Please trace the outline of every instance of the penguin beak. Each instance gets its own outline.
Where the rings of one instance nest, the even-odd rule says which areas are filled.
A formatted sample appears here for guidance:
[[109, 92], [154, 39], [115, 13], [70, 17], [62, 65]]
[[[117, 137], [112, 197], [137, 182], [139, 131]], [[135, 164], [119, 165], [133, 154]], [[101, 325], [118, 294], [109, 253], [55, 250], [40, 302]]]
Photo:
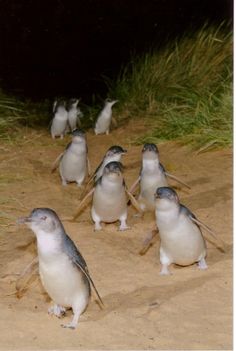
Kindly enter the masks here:
[[17, 224], [21, 224], [30, 223], [32, 222], [32, 218], [30, 217], [21, 217], [17, 219]]
[[122, 150], [124, 151], [120, 154], [125, 155], [123, 154], [127, 153], [127, 150], [125, 149]]

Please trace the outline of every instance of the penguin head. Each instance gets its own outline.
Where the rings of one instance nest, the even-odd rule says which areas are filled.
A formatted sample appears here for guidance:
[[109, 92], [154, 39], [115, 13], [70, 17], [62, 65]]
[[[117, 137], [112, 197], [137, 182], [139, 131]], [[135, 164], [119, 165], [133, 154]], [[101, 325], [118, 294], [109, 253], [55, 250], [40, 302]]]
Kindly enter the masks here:
[[121, 146], [113, 145], [115, 146], [111, 146], [108, 150], [106, 154], [106, 156], [111, 157], [115, 155], [120, 156], [128, 152], [127, 151], [127, 150], [122, 148]]
[[61, 99], [57, 100], [54, 103], [54, 112], [58, 112], [63, 111], [66, 109], [66, 104], [65, 100]]
[[71, 134], [72, 134], [72, 138], [73, 142], [77, 143], [84, 142], [85, 138], [85, 134], [82, 130], [78, 129], [74, 129]]
[[67, 109], [70, 110], [72, 108], [76, 108], [79, 102], [79, 99], [73, 98], [69, 99], [69, 100], [67, 104]]
[[109, 162], [104, 168], [103, 174], [108, 176], [113, 177], [121, 176], [123, 170], [123, 166], [120, 162], [112, 161], [113, 162]]
[[105, 106], [109, 106], [110, 104], [111, 108], [116, 102], [117, 104], [118, 100], [112, 100], [108, 98], [105, 100]]
[[156, 159], [158, 157], [159, 153], [158, 149], [156, 145], [152, 143], [147, 143], [145, 144], [144, 145], [142, 151], [143, 158], [148, 159]]
[[174, 206], [178, 206], [179, 208], [179, 204], [180, 204], [178, 196], [175, 190], [169, 187], [158, 187], [154, 195], [156, 202], [156, 206], [160, 209], [168, 209]]
[[56, 213], [56, 212], [51, 209], [47, 208], [35, 208], [28, 217], [19, 218], [18, 221], [19, 225], [24, 223], [28, 226], [34, 231], [37, 236], [38, 231], [43, 231], [50, 234], [51, 233], [55, 232], [55, 230], [62, 229], [64, 233], [64, 229], [60, 220]]

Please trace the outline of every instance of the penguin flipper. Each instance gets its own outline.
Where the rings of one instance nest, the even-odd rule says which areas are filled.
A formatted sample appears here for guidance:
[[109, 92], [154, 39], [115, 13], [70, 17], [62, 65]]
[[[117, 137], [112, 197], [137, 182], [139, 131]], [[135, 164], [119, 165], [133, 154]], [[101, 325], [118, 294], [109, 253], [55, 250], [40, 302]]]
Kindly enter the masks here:
[[88, 280], [91, 284], [99, 300], [103, 307], [104, 305], [104, 304], [101, 297], [100, 296], [92, 279], [90, 275], [89, 274], [87, 267], [80, 266], [82, 265], [77, 261], [79, 260], [74, 260], [73, 262], [78, 266], [85, 275]]
[[91, 174], [91, 167], [90, 162], [88, 156], [87, 157], [87, 162], [88, 176], [92, 175]]
[[176, 181], [190, 189], [192, 188], [187, 184], [175, 176], [165, 171], [165, 175], [170, 178], [176, 180]]
[[216, 232], [215, 232], [209, 227], [201, 221], [195, 217], [192, 217], [191, 220], [196, 224], [204, 229], [210, 233], [213, 238], [219, 242], [220, 241], [223, 246], [223, 247], [220, 248], [225, 252], [225, 244], [223, 240], [218, 236]]
[[132, 194], [129, 190], [125, 188], [125, 190], [132, 204], [140, 214], [143, 214], [143, 212], [140, 207], [139, 204]]
[[143, 246], [141, 250], [139, 251], [139, 255], [144, 255], [152, 245], [153, 243], [153, 239], [155, 238], [159, 231], [158, 228], [154, 228], [156, 229], [151, 230], [147, 235], [143, 243]]
[[210, 233], [213, 238], [218, 241], [220, 241], [223, 246], [223, 247], [220, 248], [225, 252], [224, 245], [225, 247], [225, 245], [224, 241], [220, 238], [219, 237], [216, 232], [215, 232], [208, 226], [198, 219], [196, 217], [188, 208], [181, 204], [180, 207], [181, 207], [181, 211], [184, 211], [187, 216], [199, 227], [201, 227]]
[[26, 291], [30, 281], [33, 275], [34, 274], [38, 273], [38, 256], [36, 256], [23, 270], [20, 274], [20, 275], [16, 281], [15, 286], [16, 290], [16, 294], [18, 298], [22, 297], [23, 293]]
[[67, 254], [74, 264], [83, 272], [87, 279], [91, 284], [98, 298], [102, 305], [104, 305], [104, 304], [98, 292], [92, 279], [90, 275], [85, 261], [83, 257], [77, 248], [74, 243], [66, 233], [65, 235], [65, 243], [64, 248]]
[[132, 195], [135, 190], [140, 181], [141, 177], [139, 176], [132, 185], [129, 190], [129, 191]]
[[51, 173], [54, 173], [58, 167], [62, 158], [64, 154], [64, 152], [60, 154], [56, 159], [53, 164], [51, 169]]
[[92, 195], [95, 189], [94, 186], [90, 191], [81, 201], [74, 216], [73, 217], [72, 221], [75, 221], [79, 214], [82, 207], [87, 199], [88, 198]]

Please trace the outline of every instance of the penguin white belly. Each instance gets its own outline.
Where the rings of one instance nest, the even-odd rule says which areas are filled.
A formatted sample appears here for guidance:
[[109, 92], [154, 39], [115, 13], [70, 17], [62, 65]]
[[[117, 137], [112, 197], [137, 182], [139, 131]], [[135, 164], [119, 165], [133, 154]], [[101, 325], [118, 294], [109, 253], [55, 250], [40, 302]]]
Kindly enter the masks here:
[[64, 118], [57, 117], [55, 116], [52, 122], [51, 131], [51, 133], [57, 136], [57, 135], [61, 135], [65, 131], [67, 124], [67, 118], [63, 117]]
[[67, 256], [62, 253], [57, 255], [53, 255], [51, 260], [47, 259], [45, 263], [43, 259], [39, 259], [39, 270], [42, 283], [44, 287], [48, 294], [56, 304], [66, 307], [72, 307], [76, 302], [76, 300], [83, 298], [84, 295], [88, 295], [88, 292], [86, 288], [86, 284], [84, 280], [83, 274], [79, 271], [77, 267], [72, 265]]
[[72, 130], [76, 129], [77, 123], [77, 112], [75, 111], [70, 111], [68, 114], [68, 119], [71, 130]]
[[95, 130], [95, 131], [97, 134], [101, 133], [105, 133], [109, 128], [111, 120], [112, 119], [108, 116], [103, 116], [99, 117], [96, 123]]
[[206, 251], [205, 242], [199, 229], [196, 225], [192, 223], [191, 219], [185, 217], [180, 215], [176, 221], [171, 221], [170, 219], [171, 224], [166, 227], [166, 222], [163, 226], [161, 220], [157, 218], [157, 223], [160, 233], [161, 243], [160, 248], [168, 257], [173, 263], [184, 266], [192, 264], [198, 261], [206, 256]]
[[151, 175], [145, 175], [141, 177], [140, 186], [140, 192], [138, 200], [139, 202], [144, 204], [146, 208], [146, 209], [153, 210], [155, 209], [155, 200], [154, 195], [158, 187], [168, 186], [168, 184], [164, 175], [160, 174], [153, 174]]
[[121, 216], [127, 212], [127, 201], [125, 193], [123, 187], [120, 191], [121, 192], [107, 193], [101, 190], [103, 189], [97, 188], [95, 190], [93, 200], [93, 209], [95, 212], [97, 216], [101, 218], [101, 221], [107, 222], [109, 223], [117, 221]]
[[70, 182], [75, 181], [83, 181], [86, 175], [87, 169], [87, 158], [85, 152], [81, 155], [74, 153], [69, 150], [67, 150], [67, 151], [64, 155], [60, 163], [59, 172], [60, 170], [61, 177], [65, 179]]

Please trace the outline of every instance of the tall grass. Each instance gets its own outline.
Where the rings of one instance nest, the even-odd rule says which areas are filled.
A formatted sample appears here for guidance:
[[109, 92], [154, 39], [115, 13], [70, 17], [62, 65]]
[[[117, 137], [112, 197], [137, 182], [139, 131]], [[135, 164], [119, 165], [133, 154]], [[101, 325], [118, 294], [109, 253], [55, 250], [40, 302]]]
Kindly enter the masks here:
[[8, 139], [9, 135], [13, 136], [14, 132], [18, 132], [22, 125], [25, 125], [33, 127], [40, 126], [44, 126], [48, 125], [50, 116], [49, 111], [51, 108], [49, 101], [44, 101], [41, 103], [33, 103], [30, 101], [24, 101], [15, 97], [7, 95], [0, 90], [0, 135], [1, 139], [5, 138]]
[[140, 143], [151, 141], [157, 143], [162, 140], [174, 139], [186, 143], [190, 143], [195, 147], [199, 148], [231, 145], [232, 141], [232, 32], [222, 25], [217, 28], [213, 28], [206, 25], [196, 33], [185, 34], [180, 40], [169, 45], [160, 51], [152, 51], [141, 57], [135, 57], [128, 66], [123, 69], [116, 82], [109, 85], [109, 94], [120, 100], [119, 111], [120, 118], [142, 118], [147, 123], [147, 133], [142, 137], [137, 139], [133, 137], [135, 142]]

